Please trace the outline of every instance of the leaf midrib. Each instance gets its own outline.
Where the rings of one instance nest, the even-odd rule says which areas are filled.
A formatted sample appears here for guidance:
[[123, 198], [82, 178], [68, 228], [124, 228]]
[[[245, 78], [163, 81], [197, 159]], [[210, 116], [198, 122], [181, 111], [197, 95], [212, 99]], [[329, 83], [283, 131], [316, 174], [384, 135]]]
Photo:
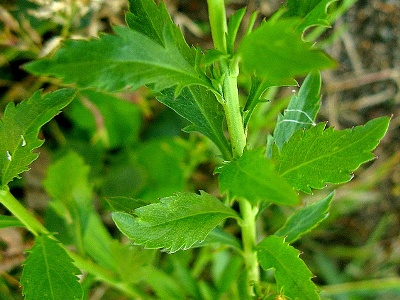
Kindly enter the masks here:
[[[300, 169], [315, 162], [335, 155], [350, 148], [355, 144], [363, 140], [368, 139], [370, 135], [374, 133], [376, 131], [370, 131], [370, 132], [366, 134], [360, 139], [354, 140], [354, 142], [350, 143], [345, 146], [340, 148], [336, 151], [332, 152], [330, 152], [327, 154], [322, 155], [315, 158], [307, 161], [288, 169], [284, 172], [279, 174], [283, 177], [284, 177], [288, 174], [298, 169]], [[324, 129], [321, 133], [323, 134], [317, 138], [322, 138], [325, 131]], [[360, 153], [361, 154], [368, 153], [369, 150], [367, 150]]]

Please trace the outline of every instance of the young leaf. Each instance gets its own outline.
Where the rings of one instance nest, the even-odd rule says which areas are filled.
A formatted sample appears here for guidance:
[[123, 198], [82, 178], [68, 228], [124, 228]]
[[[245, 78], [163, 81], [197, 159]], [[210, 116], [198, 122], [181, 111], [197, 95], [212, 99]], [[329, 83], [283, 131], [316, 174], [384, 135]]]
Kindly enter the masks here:
[[202, 86], [194, 85], [183, 89], [178, 97], [175, 97], [173, 89], [168, 89], [161, 92], [157, 99], [159, 101], [172, 109], [177, 113], [192, 123], [193, 124], [185, 128], [186, 132], [198, 131], [211, 139], [224, 155], [226, 158], [231, 156], [229, 143], [228, 143], [223, 131], [224, 113], [222, 107], [217, 100], [214, 94]]
[[63, 48], [58, 51], [52, 59], [42, 59], [25, 65], [26, 70], [34, 74], [51, 75], [62, 78], [67, 84], [76, 82], [79, 87], [94, 87], [106, 91], [116, 91], [128, 87], [135, 89], [143, 85], [150, 85], [155, 92], [173, 86], [180, 87], [193, 84], [209, 86], [208, 81], [204, 79], [204, 75], [195, 70], [194, 65], [183, 56], [174, 38], [174, 32], [171, 26], [165, 26], [163, 33], [165, 47], [139, 32], [123, 27], [114, 27], [115, 35], [103, 35], [98, 39], [93, 39], [88, 41], [74, 40], [66, 41]]
[[241, 23], [246, 12], [246, 8], [245, 7], [243, 8], [238, 10], [229, 18], [227, 30], [227, 47], [228, 53], [234, 53], [234, 50], [235, 42], [237, 38], [237, 34]]
[[275, 170], [275, 167], [272, 161], [264, 157], [262, 151], [258, 150], [253, 150], [245, 152], [239, 159], [227, 163], [218, 168], [216, 171], [219, 175], [220, 189], [222, 193], [226, 192], [231, 197], [237, 197], [246, 199], [254, 204], [260, 201], [267, 201], [279, 204], [288, 205], [296, 204], [299, 201], [296, 193], [291, 186], [287, 183], [285, 179], [279, 176]]
[[284, 296], [290, 299], [308, 299], [306, 300], [320, 299], [315, 286], [311, 280], [312, 274], [303, 261], [299, 258], [300, 252], [286, 243], [285, 243], [284, 238], [275, 236], [269, 236], [259, 243], [257, 247], [258, 251], [258, 257], [261, 267], [265, 270], [274, 269], [275, 278], [278, 286], [278, 290], [282, 292]]
[[23, 287], [23, 292], [26, 300], [33, 300], [40, 299], [44, 300], [71, 299], [82, 299], [83, 293], [77, 276], [81, 272], [72, 264], [72, 260], [58, 242], [46, 236], [37, 236], [35, 239], [35, 244], [30, 251], [31, 252], [25, 263], [21, 279], [21, 283]]
[[238, 53], [242, 60], [243, 65], [246, 71], [267, 79], [274, 82], [292, 78], [296, 76], [304, 75], [310, 72], [325, 68], [333, 67], [335, 65], [332, 59], [321, 51], [312, 48], [312, 44], [302, 41], [300, 34], [296, 32], [295, 28], [297, 20], [286, 19], [282, 20], [271, 20], [263, 24], [249, 35], [245, 37], [238, 49]]
[[287, 143], [283, 145], [281, 153], [276, 146], [273, 150], [273, 155], [277, 161], [277, 171], [282, 177], [286, 178], [291, 185], [297, 189], [307, 193], [311, 193], [311, 188], [318, 189], [324, 188], [326, 183], [330, 183], [337, 184], [349, 181], [352, 177], [351, 173], [357, 169], [363, 163], [371, 160], [375, 157], [371, 152], [378, 144], [380, 140], [387, 131], [390, 119], [389, 117], [381, 117], [369, 121], [363, 126], [358, 126], [354, 128], [337, 131], [332, 128], [325, 129], [325, 123], [321, 123], [307, 130], [300, 130], [295, 133]]
[[28, 165], [39, 156], [31, 151], [39, 147], [43, 144], [42, 140], [38, 139], [38, 134], [41, 127], [59, 113], [61, 109], [70, 103], [75, 98], [75, 91], [71, 89], [61, 89], [61, 90], [41, 96], [41, 92], [37, 91], [28, 99], [15, 106], [15, 103], [9, 103], [6, 108], [0, 124], [0, 188], [6, 185], [21, 173], [28, 170]]
[[217, 226], [221, 221], [227, 218], [238, 218], [237, 214], [231, 209], [212, 196], [202, 191], [200, 195], [192, 193], [178, 193], [173, 196], [162, 198], [159, 203], [153, 204], [135, 209], [135, 216], [122, 212], [114, 212], [112, 215], [113, 219], [120, 231], [133, 241], [136, 245], [144, 245], [147, 249], [162, 248], [170, 252], [175, 252], [181, 249], [187, 249], [191, 247], [198, 241], [203, 241], [213, 228]]
[[326, 197], [319, 201], [309, 205], [301, 209], [289, 217], [285, 224], [274, 235], [284, 237], [287, 243], [292, 243], [298, 239], [302, 235], [308, 232], [314, 228], [325, 219], [328, 215], [328, 211], [332, 200], [334, 195], [334, 191]]
[[299, 91], [298, 95], [293, 95], [288, 106], [283, 115], [278, 115], [277, 124], [274, 131], [273, 137], [276, 144], [281, 149], [283, 144], [288, 141], [295, 131], [302, 129], [307, 129], [314, 125], [314, 121], [319, 110], [320, 106], [320, 101], [321, 77], [318, 71], [309, 74], [304, 81]]
[[328, 19], [327, 9], [329, 5], [338, 0], [314, 0], [304, 1], [292, 0], [288, 0], [286, 5], [288, 10], [283, 14], [283, 17], [289, 17], [287, 18], [298, 17], [302, 19], [297, 26], [297, 30], [302, 33], [309, 27], [318, 25], [326, 27], [330, 26]]

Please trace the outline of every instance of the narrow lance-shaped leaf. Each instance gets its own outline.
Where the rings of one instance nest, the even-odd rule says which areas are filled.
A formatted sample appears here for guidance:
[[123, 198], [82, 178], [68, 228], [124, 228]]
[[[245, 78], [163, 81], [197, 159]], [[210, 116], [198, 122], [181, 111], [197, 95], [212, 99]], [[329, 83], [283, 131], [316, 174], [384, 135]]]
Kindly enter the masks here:
[[307, 129], [316, 124], [314, 122], [320, 107], [320, 101], [321, 77], [318, 71], [308, 75], [304, 81], [297, 95], [293, 95], [287, 108], [284, 112], [283, 116], [279, 114], [273, 136], [275, 144], [281, 149], [283, 144], [288, 141], [295, 131], [302, 129]]
[[82, 299], [83, 293], [77, 275], [81, 272], [72, 264], [72, 260], [58, 242], [46, 236], [36, 236], [34, 247], [30, 250], [30, 254], [28, 258], [25, 262], [21, 279], [21, 283], [23, 287], [23, 292], [26, 300], [35, 300], [39, 299], [44, 300], [73, 299]]
[[175, 97], [173, 89], [168, 89], [161, 92], [157, 99], [162, 103], [173, 109], [177, 113], [192, 123], [193, 124], [183, 129], [188, 132], [197, 131], [208, 137], [220, 150], [224, 156], [229, 158], [231, 156], [229, 143], [225, 137], [223, 129], [224, 115], [223, 109], [221, 105], [217, 100], [214, 94], [203, 87], [198, 85], [194, 86], [190, 86], [183, 89], [178, 97]]
[[312, 44], [302, 41], [300, 33], [296, 32], [295, 27], [298, 20], [288, 19], [281, 20], [271, 20], [263, 24], [249, 35], [245, 37], [238, 49], [238, 54], [241, 58], [244, 67], [247, 72], [255, 74], [272, 82], [278, 82], [284, 79], [289, 79], [297, 76], [304, 75], [310, 72], [325, 68], [333, 67], [335, 64], [331, 58], [321, 51], [312, 48]]
[[163, 30], [164, 46], [139, 32], [123, 27], [114, 27], [115, 35], [103, 35], [98, 39], [93, 39], [88, 41], [78, 40], [72, 40], [64, 42], [64, 47], [59, 50], [52, 59], [42, 59], [25, 65], [26, 70], [35, 74], [50, 75], [63, 78], [66, 83], [72, 83], [76, 82], [79, 87], [95, 87], [101, 90], [110, 91], [116, 91], [128, 87], [135, 89], [143, 85], [151, 85], [152, 90], [157, 91], [174, 86], [180, 87], [193, 84], [198, 84], [208, 86], [208, 82], [203, 74], [197, 71], [192, 63], [187, 60], [181, 53], [179, 47], [175, 42], [173, 29], [166, 25]]
[[307, 193], [311, 193], [311, 188], [319, 189], [324, 188], [326, 183], [340, 184], [351, 180], [353, 172], [362, 164], [373, 159], [374, 155], [371, 151], [375, 149], [381, 139], [387, 131], [390, 119], [389, 117], [381, 117], [369, 121], [365, 125], [338, 131], [331, 128], [325, 129], [325, 123], [320, 123], [316, 126], [306, 130], [297, 131], [286, 144], [284, 144], [281, 151], [275, 146], [273, 150], [273, 156], [277, 163], [277, 172], [283, 177], [287, 179], [292, 186]]
[[284, 237], [287, 243], [292, 243], [298, 239], [302, 235], [308, 232], [320, 224], [328, 215], [328, 211], [332, 200], [334, 195], [334, 191], [326, 197], [318, 201], [303, 208], [292, 214], [283, 226], [274, 234], [278, 236]]
[[40, 91], [35, 92], [28, 100], [23, 101], [19, 104], [9, 103], [0, 122], [0, 174], [1, 186], [2, 188], [21, 173], [28, 170], [28, 165], [39, 156], [31, 151], [39, 147], [43, 144], [42, 140], [38, 139], [38, 134], [41, 127], [59, 113], [61, 109], [70, 103], [75, 98], [75, 91], [71, 89], [62, 89], [55, 92], [46, 94], [42, 96]]
[[216, 169], [219, 176], [220, 189], [222, 193], [226, 192], [231, 197], [243, 198], [255, 204], [259, 201], [267, 201], [279, 204], [288, 205], [292, 205], [298, 203], [298, 198], [296, 193], [286, 180], [280, 176], [275, 170], [275, 166], [272, 161], [264, 157], [262, 150], [253, 150], [245, 152], [239, 159], [227, 163]]
[[281, 294], [290, 299], [299, 299], [316, 300], [320, 299], [315, 285], [311, 280], [312, 274], [303, 261], [299, 258], [300, 252], [286, 243], [282, 237], [270, 236], [261, 241], [257, 247], [258, 251], [258, 258], [261, 266], [264, 270], [273, 269], [278, 288]]
[[136, 209], [135, 212], [136, 216], [122, 212], [114, 212], [112, 216], [114, 221], [121, 232], [131, 239], [135, 244], [144, 246], [151, 249], [160, 248], [170, 252], [175, 252], [181, 249], [187, 249], [191, 247], [197, 242], [203, 241], [210, 232], [223, 220], [227, 218], [238, 218], [236, 212], [226, 206], [218, 199], [202, 191], [200, 195], [192, 193], [178, 193], [173, 196], [162, 198], [159, 203], [152, 204]]

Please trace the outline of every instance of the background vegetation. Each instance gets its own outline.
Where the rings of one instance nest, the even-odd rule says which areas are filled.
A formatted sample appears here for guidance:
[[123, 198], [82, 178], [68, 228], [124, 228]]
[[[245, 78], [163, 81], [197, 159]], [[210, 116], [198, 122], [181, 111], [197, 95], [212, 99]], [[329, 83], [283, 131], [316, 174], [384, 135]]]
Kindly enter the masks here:
[[[323, 103], [320, 118], [339, 128], [351, 127], [378, 116], [393, 115], [390, 129], [376, 152], [379, 158], [357, 172], [353, 181], [338, 189], [328, 218], [319, 228], [296, 243], [296, 247], [304, 252], [302, 257], [316, 276], [315, 282], [326, 287], [325, 291], [334, 295], [336, 291], [357, 290], [351, 296], [342, 294], [339, 299], [400, 299], [400, 164], [399, 137], [400, 113], [400, 4], [395, 0], [376, 0], [358, 1], [344, 0], [350, 9], [338, 18], [333, 28], [321, 34], [320, 41], [331, 55], [340, 62], [339, 68], [323, 72]], [[71, 150], [79, 153], [90, 168], [90, 177], [96, 197], [95, 205], [108, 229], [116, 237], [120, 237], [111, 220], [105, 197], [116, 194], [146, 199], [169, 195], [178, 190], [204, 190], [212, 194], [217, 188], [213, 172], [215, 165], [215, 151], [208, 141], [197, 135], [187, 135], [180, 130], [187, 122], [154, 100], [152, 95], [144, 88], [135, 92], [103, 97], [88, 93], [70, 105], [65, 112], [45, 126], [42, 135], [47, 141], [40, 150], [40, 157], [20, 179], [12, 182], [12, 193], [54, 229], [60, 230], [54, 206], [49, 205], [52, 194], [51, 182], [45, 181], [49, 171], [48, 166]], [[127, 8], [127, 1], [72, 1], [18, 0], [0, 4], [0, 112], [10, 101], [17, 102], [28, 98], [38, 89], [55, 90], [60, 84], [53, 79], [35, 77], [24, 72], [21, 66], [25, 63], [53, 52], [59, 47], [61, 41], [67, 38], [84, 38], [98, 35], [100, 31], [111, 32], [111, 25], [124, 25], [124, 12]], [[0, 299], [19, 299], [21, 293], [19, 283], [25, 251], [32, 246], [32, 237], [20, 228], [0, 229], [0, 262]], [[208, 25], [206, 1], [177, 0], [165, 2], [175, 21], [181, 26], [190, 43], [210, 48], [211, 39]], [[271, 90], [269, 95], [270, 103], [257, 110], [251, 129], [259, 134], [250, 142], [256, 145], [262, 142], [274, 125], [275, 112], [286, 105], [293, 88]], [[268, 232], [280, 227], [288, 211], [273, 206], [264, 212], [266, 216], [258, 226]], [[228, 2], [231, 10], [247, 5], [258, 8], [266, 18], [280, 5], [279, 1], [237, 1]], [[124, 299], [121, 293], [102, 284], [91, 290], [90, 299]], [[162, 254], [159, 262], [166, 271], [173, 266]], [[107, 97], [120, 97], [111, 106]], [[0, 214], [9, 214], [4, 208], [0, 207]]]

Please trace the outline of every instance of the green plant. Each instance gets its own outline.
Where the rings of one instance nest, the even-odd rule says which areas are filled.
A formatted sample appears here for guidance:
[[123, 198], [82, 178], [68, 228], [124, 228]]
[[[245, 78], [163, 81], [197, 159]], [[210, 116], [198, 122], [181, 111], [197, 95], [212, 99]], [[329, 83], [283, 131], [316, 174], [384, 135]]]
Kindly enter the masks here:
[[[256, 220], [269, 205], [292, 206], [300, 204], [298, 192], [312, 193], [312, 189], [323, 189], [327, 183], [338, 184], [351, 180], [353, 172], [362, 164], [374, 158], [373, 151], [388, 128], [389, 117], [381, 117], [351, 129], [337, 130], [315, 121], [320, 105], [321, 78], [318, 70], [335, 66], [335, 62], [305, 39], [305, 30], [315, 26], [329, 26], [327, 8], [333, 1], [290, 1], [270, 19], [255, 28], [256, 12], [252, 16], [243, 36], [238, 34], [246, 9], [237, 10], [227, 21], [223, 0], [208, 0], [210, 25], [215, 49], [205, 51], [188, 46], [179, 28], [175, 26], [163, 4], [157, 5], [151, 0], [131, 0], [126, 19], [128, 27], [114, 27], [115, 35], [102, 35], [99, 39], [66, 41], [61, 49], [51, 58], [45, 58], [25, 65], [25, 69], [36, 75], [49, 75], [61, 78], [67, 84], [74, 84], [77, 90], [66, 88], [41, 96], [39, 92], [17, 106], [8, 104], [0, 126], [0, 154], [1, 186], [0, 201], [15, 217], [2, 216], [1, 226], [24, 225], [35, 237], [35, 243], [25, 264], [21, 282], [26, 299], [82, 299], [95, 279], [104, 282], [133, 298], [198, 299], [216, 299], [230, 296], [239, 299], [271, 299], [276, 297], [292, 299], [319, 299], [317, 286], [311, 280], [312, 274], [299, 256], [300, 252], [290, 245], [326, 219], [333, 193], [295, 211], [279, 229], [258, 241], [263, 234], [257, 231]], [[90, 181], [90, 170], [80, 155], [70, 151], [50, 167], [44, 186], [53, 199], [50, 212], [63, 222], [64, 228], [49, 223], [45, 228], [10, 193], [8, 186], [38, 155], [31, 152], [43, 143], [37, 138], [40, 128], [76, 97], [93, 101], [106, 114], [112, 107], [121, 115], [126, 105], [108, 93], [130, 88], [134, 90], [144, 85], [150, 88], [159, 101], [190, 122], [184, 131], [201, 133], [214, 143], [222, 159], [216, 169], [221, 197], [202, 191], [195, 193], [183, 190], [181, 178], [191, 171], [203, 158], [194, 158], [176, 179], [166, 164], [161, 171], [155, 162], [159, 146], [166, 147], [170, 160], [178, 160], [189, 147], [170, 140], [155, 144], [148, 144], [136, 153], [136, 157], [127, 156], [120, 159], [135, 161], [152, 170], [150, 176], [167, 181], [161, 189], [151, 186], [142, 187], [141, 168], [127, 169], [120, 164], [120, 174], [129, 171], [132, 179], [125, 195], [114, 193], [113, 185], [119, 182], [119, 173], [104, 180], [108, 204], [113, 211], [112, 217], [119, 230], [137, 245], [150, 249], [162, 249], [177, 256], [169, 259], [163, 269], [176, 271], [179, 284], [157, 267], [158, 252], [122, 244], [111, 237], [92, 204], [93, 185]], [[296, 85], [295, 77], [306, 76], [299, 91], [293, 95], [283, 115], [279, 114], [274, 131], [262, 145], [250, 146], [248, 142], [253, 111], [265, 101], [264, 95], [271, 87]], [[137, 133], [126, 133], [119, 124], [111, 135], [112, 125], [99, 123], [98, 136], [107, 146], [131, 146], [136, 143]], [[209, 256], [214, 257], [213, 286], [197, 279], [210, 260]], [[191, 257], [176, 251], [201, 248], [192, 263]], [[81, 269], [89, 274], [80, 285], [76, 276]], [[78, 120], [84, 115], [78, 106], [70, 114]], [[244, 100], [239, 94], [238, 80], [248, 92]], [[260, 273], [260, 266], [265, 272], [273, 268], [275, 281], [270, 280], [267, 272]], [[132, 122], [136, 113], [132, 111], [122, 122]], [[226, 228], [240, 228], [240, 234], [231, 234]], [[216, 244], [221, 249], [216, 256], [211, 254]], [[51, 232], [65, 230], [68, 234], [57, 236]], [[150, 292], [139, 284], [143, 281], [150, 285]], [[74, 245], [75, 251], [70, 250], [66, 245]], [[136, 193], [141, 197], [128, 197]]]

